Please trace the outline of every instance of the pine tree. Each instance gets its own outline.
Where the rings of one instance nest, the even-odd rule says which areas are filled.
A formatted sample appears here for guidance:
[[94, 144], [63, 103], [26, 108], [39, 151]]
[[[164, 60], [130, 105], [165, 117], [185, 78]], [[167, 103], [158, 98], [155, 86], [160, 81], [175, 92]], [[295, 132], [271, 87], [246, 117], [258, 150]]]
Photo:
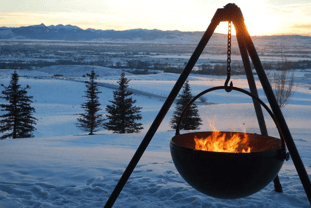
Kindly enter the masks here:
[[124, 72], [122, 72], [120, 80], [118, 81], [119, 87], [118, 91], [114, 91], [114, 100], [110, 101], [111, 105], [107, 105], [106, 109], [107, 113], [107, 118], [108, 122], [104, 123], [104, 127], [108, 130], [112, 130], [115, 133], [135, 133], [139, 132], [143, 128], [141, 123], [137, 123], [136, 120], [141, 120], [142, 118], [140, 114], [141, 107], [133, 106], [137, 102], [131, 98], [132, 92], [127, 90], [128, 85], [129, 81], [125, 76]]
[[13, 139], [18, 138], [24, 138], [33, 137], [32, 131], [36, 130], [35, 125], [37, 119], [32, 116], [35, 110], [31, 105], [33, 96], [27, 96], [27, 91], [30, 87], [28, 85], [24, 88], [20, 87], [22, 86], [18, 84], [19, 75], [15, 72], [13, 72], [9, 87], [3, 87], [6, 89], [1, 93], [5, 96], [1, 96], [0, 98], [5, 99], [9, 104], [0, 104], [1, 110], [2, 111], [8, 112], [0, 116], [0, 132], [5, 134], [1, 135], [1, 139], [12, 137]]
[[77, 114], [81, 116], [76, 120], [78, 120], [77, 127], [85, 131], [89, 132], [89, 135], [93, 135], [101, 126], [103, 121], [102, 116], [102, 114], [98, 114], [98, 110], [99, 112], [101, 110], [99, 101], [98, 94], [101, 93], [98, 89], [97, 82], [95, 82], [95, 79], [99, 76], [95, 74], [94, 69], [93, 71], [92, 69], [91, 74], [87, 74], [85, 75], [89, 77], [89, 81], [86, 82], [86, 86], [87, 90], [85, 91], [86, 95], [84, 97], [88, 98], [87, 99], [86, 103], [82, 104], [81, 107], [86, 110], [85, 111], [85, 112], [81, 114]]
[[[176, 100], [176, 109], [173, 114], [173, 116], [170, 122], [172, 128], [175, 129], [177, 128], [177, 125], [180, 117], [184, 109], [191, 100], [193, 97], [191, 93], [190, 85], [189, 84], [187, 80], [183, 86], [183, 90]], [[202, 123], [201, 124], [202, 121], [198, 114], [198, 110], [196, 105], [197, 104], [193, 103], [185, 114], [182, 120], [180, 127], [180, 129], [187, 130], [192, 130], [199, 129], [199, 127]]]

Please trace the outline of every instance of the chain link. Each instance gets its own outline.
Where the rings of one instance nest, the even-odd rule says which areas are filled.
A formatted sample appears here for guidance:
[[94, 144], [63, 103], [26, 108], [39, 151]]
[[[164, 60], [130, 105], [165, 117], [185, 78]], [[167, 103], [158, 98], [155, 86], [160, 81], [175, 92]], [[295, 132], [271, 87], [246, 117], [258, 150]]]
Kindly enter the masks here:
[[227, 52], [227, 75], [231, 75], [231, 26], [232, 22], [230, 20], [228, 23], [228, 36], [227, 49], [228, 47]]

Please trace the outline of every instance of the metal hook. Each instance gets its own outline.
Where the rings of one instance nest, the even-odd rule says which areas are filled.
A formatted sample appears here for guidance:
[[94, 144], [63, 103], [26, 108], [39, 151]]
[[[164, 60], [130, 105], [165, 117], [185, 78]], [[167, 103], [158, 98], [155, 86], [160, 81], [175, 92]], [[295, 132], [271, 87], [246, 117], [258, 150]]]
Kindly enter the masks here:
[[232, 91], [233, 85], [232, 80], [230, 83], [230, 88], [228, 85], [230, 78], [230, 73], [228, 73], [227, 76], [227, 78], [224, 85], [226, 92], [228, 92]]

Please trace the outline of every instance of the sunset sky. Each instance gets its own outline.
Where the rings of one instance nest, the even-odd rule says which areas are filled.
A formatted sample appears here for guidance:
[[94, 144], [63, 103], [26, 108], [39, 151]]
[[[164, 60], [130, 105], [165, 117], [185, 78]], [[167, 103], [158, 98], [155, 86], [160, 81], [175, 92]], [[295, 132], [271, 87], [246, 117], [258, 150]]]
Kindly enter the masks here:
[[[105, 29], [123, 30], [140, 28], [145, 29], [173, 30], [188, 31], [205, 31], [217, 9], [222, 7], [231, 2], [220, 0], [158, 0], [154, 1], [142, 0], [0, 0], [0, 26], [15, 27], [42, 24], [48, 25], [67, 24], [75, 25], [83, 29], [89, 28], [107, 30]], [[258, 0], [254, 1], [248, 0], [236, 0], [234, 3], [242, 9], [246, 25], [251, 35], [281, 35], [290, 34], [311, 36], [311, 0]], [[215, 32], [226, 33], [227, 24], [221, 23]]]

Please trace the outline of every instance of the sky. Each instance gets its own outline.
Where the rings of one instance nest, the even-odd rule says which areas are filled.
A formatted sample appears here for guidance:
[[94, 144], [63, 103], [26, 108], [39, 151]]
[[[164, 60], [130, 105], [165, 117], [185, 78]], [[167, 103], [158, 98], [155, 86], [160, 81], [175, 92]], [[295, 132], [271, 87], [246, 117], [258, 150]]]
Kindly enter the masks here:
[[[154, 1], [140, 0], [0, 0], [0, 27], [14, 27], [36, 25], [43, 23], [47, 26], [60, 24], [67, 25], [75, 25], [83, 29], [91, 28], [105, 30], [111, 29], [115, 30], [142, 29], [175, 30], [186, 31], [205, 31], [218, 8], [222, 8], [228, 3], [234, 3], [241, 8], [247, 28], [250, 34], [254, 36], [263, 35], [300, 35], [311, 36], [311, 0], [298, 0], [294, 1], [286, 0], [258, 0], [254, 1], [246, 0], [237, 0], [234, 2], [230, 2], [222, 0], [158, 0]], [[218, 27], [215, 32], [222, 33], [227, 33], [227, 23], [223, 22]]]

